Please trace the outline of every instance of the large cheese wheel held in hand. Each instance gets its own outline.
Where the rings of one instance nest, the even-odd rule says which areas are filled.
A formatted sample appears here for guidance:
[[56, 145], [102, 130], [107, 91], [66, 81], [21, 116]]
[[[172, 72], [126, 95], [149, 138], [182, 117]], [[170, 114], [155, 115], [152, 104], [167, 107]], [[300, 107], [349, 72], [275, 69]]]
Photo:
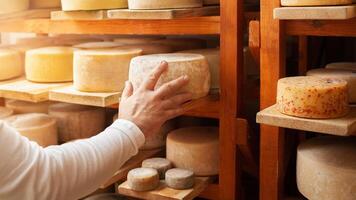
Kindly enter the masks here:
[[27, 10], [29, 8], [29, 4], [30, 4], [29, 0], [12, 0], [11, 2], [4, 0], [0, 0], [0, 14], [4, 14], [21, 11]]
[[14, 114], [13, 110], [9, 108], [3, 107], [0, 106], [0, 120], [8, 117], [12, 115], [13, 114]]
[[168, 134], [167, 141], [167, 147], [166, 151], [167, 159], [171, 161], [176, 168], [180, 168], [187, 169], [193, 171], [196, 176], [211, 176], [218, 175], [219, 171], [219, 131], [217, 127], [191, 127], [189, 128], [184, 128], [175, 130]]
[[348, 101], [348, 90], [346, 81], [339, 79], [332, 79], [309, 76], [301, 76], [299, 77], [290, 77], [281, 79], [278, 81], [277, 96], [277, 107], [278, 111], [284, 114], [298, 117], [322, 119], [325, 118], [334, 118], [341, 117], [347, 114], [349, 110]]
[[138, 56], [142, 53], [142, 49], [107, 49], [103, 50], [86, 50], [76, 51], [74, 55], [74, 86], [77, 90], [85, 92], [119, 92], [123, 90], [125, 82], [128, 78], [129, 67], [131, 59]]
[[0, 81], [14, 78], [18, 77], [22, 75], [24, 71], [23, 67], [23, 63], [21, 54], [19, 51], [8, 49], [0, 49]]
[[46, 8], [60, 8], [61, 6], [61, 0], [30, 0], [30, 7], [33, 8], [37, 9]]
[[158, 88], [163, 85], [163, 84], [176, 79], [182, 76], [187, 75], [190, 80], [187, 86], [176, 92], [189, 92], [193, 94], [193, 99], [201, 98], [208, 95], [210, 87], [210, 75], [209, 66], [207, 60], [204, 56], [198, 54], [176, 53], [170, 54], [158, 54], [142, 56], [137, 57], [132, 60], [130, 66], [129, 80], [133, 83], [134, 89], [137, 89], [142, 83], [150, 74], [154, 68], [158, 66], [163, 61], [168, 62], [168, 70], [164, 73], [156, 84], [156, 88]]
[[351, 137], [344, 138], [342, 137], [321, 137], [309, 140], [303, 143], [298, 147], [297, 158], [297, 183], [299, 191], [307, 198], [311, 200], [352, 200], [356, 199], [356, 186], [355, 182], [356, 178], [356, 139]]
[[35, 113], [30, 114], [25, 114], [15, 115], [5, 119], [5, 122], [9, 124], [10, 126], [14, 128], [22, 135], [26, 137], [31, 141], [37, 142], [40, 146], [45, 147], [52, 145], [58, 145], [57, 133], [57, 129], [56, 120], [49, 116], [45, 114]]
[[130, 171], [129, 172], [127, 176], [127, 180], [131, 189], [135, 191], [148, 191], [153, 190], [157, 188], [159, 184], [159, 175], [156, 169], [150, 168], [137, 168]]
[[39, 113], [48, 114], [48, 109], [51, 104], [54, 102], [48, 101], [36, 103], [24, 101], [16, 100], [8, 100], [10, 101], [6, 101], [5, 105], [7, 108], [11, 108], [14, 112], [16, 114], [35, 113]]
[[342, 5], [351, 4], [352, 2], [352, 0], [281, 0], [281, 5], [284, 6], [327, 6], [338, 5]]
[[356, 72], [356, 62], [339, 62], [337, 63], [333, 63], [327, 64], [325, 68], [332, 69], [347, 70], [351, 71]]
[[58, 130], [58, 137], [60, 142], [67, 142], [73, 140], [88, 138], [97, 134], [98, 134], [105, 129], [105, 110], [102, 108], [72, 104], [62, 103], [58, 103], [50, 106], [49, 109], [49, 115], [57, 120]]
[[26, 52], [26, 59], [25, 63], [26, 78], [31, 81], [36, 82], [45, 83], [68, 82], [73, 80], [73, 55], [74, 49], [70, 47], [46, 47], [42, 48], [30, 50]]
[[187, 8], [202, 7], [203, 5], [203, 0], [155, 0], [128, 0], [129, 8], [130, 9], [154, 9], [152, 10], [161, 9], [172, 9]]
[[128, 4], [127, 0], [61, 0], [62, 8], [62, 10], [67, 11], [71, 11], [90, 10], [95, 10], [108, 9], [123, 8], [127, 8]]

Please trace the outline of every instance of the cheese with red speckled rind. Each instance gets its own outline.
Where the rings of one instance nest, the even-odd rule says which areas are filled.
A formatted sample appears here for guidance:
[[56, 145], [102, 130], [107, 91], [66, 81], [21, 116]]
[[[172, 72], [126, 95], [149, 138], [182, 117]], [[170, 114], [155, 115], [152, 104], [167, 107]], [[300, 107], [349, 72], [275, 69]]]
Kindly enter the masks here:
[[346, 81], [339, 79], [331, 79], [309, 76], [302, 76], [298, 77], [291, 77], [280, 79], [278, 82], [277, 97], [277, 108], [279, 112], [287, 115], [305, 118], [314, 118], [318, 119], [331, 118], [336, 118], [341, 117], [347, 114], [349, 110], [348, 101], [348, 90]]
[[326, 68], [331, 69], [347, 70], [351, 71], [356, 72], [356, 62], [339, 62], [337, 63], [331, 63], [326, 65]]
[[40, 102], [36, 103], [24, 101], [16, 100], [8, 100], [10, 101], [6, 101], [5, 106], [8, 108], [13, 109], [15, 114], [35, 113], [41, 113], [46, 114], [48, 113], [48, 109], [51, 104], [53, 104], [53, 102], [48, 101], [44, 102]]
[[344, 138], [342, 137], [319, 137], [307, 141], [303, 143], [298, 147], [297, 158], [297, 183], [299, 191], [308, 199], [315, 200], [356, 200], [356, 194], [356, 139], [351, 137]]
[[180, 1], [174, 0], [130, 0], [128, 1], [129, 7], [129, 9], [154, 9], [152, 10], [159, 9], [172, 9], [187, 8], [202, 7], [203, 5], [203, 0], [178, 0]]
[[281, 0], [281, 5], [284, 6], [325, 6], [338, 5], [342, 5], [351, 4], [352, 2], [352, 0]]
[[22, 75], [24, 71], [23, 66], [23, 60], [20, 52], [15, 50], [9, 49], [0, 49], [0, 81], [14, 78], [18, 77]]
[[129, 185], [132, 190], [137, 191], [148, 191], [156, 189], [159, 185], [159, 175], [156, 169], [148, 168], [137, 168], [130, 171], [129, 172], [127, 176], [127, 180]]
[[61, 0], [62, 8], [63, 11], [71, 11], [90, 10], [97, 10], [108, 9], [123, 8], [127, 8], [128, 6], [128, 1], [126, 0]]
[[2, 119], [6, 118], [10, 116], [14, 113], [12, 109], [4, 107], [0, 107], [0, 119]]

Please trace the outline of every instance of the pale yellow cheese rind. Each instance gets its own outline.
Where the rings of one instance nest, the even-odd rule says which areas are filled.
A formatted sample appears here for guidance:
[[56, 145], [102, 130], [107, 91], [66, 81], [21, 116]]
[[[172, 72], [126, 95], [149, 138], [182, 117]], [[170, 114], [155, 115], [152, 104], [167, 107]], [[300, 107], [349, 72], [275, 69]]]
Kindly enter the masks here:
[[27, 10], [29, 7], [29, 0], [12, 0], [11, 2], [4, 0], [0, 0], [0, 14], [3, 14], [15, 12]]
[[142, 51], [142, 55], [159, 54], [167, 53], [171, 53], [174, 52], [174, 48], [172, 46], [160, 44], [134, 44], [130, 45], [126, 45], [121, 48], [134, 48], [141, 49]]
[[203, 0], [178, 0], [180, 1], [174, 0], [128, 0], [129, 8], [130, 9], [170, 9], [183, 8], [187, 8], [202, 7], [203, 5]]
[[48, 114], [48, 109], [51, 104], [53, 104], [54, 103], [49, 101], [36, 103], [31, 102], [16, 100], [8, 100], [10, 101], [6, 101], [5, 106], [13, 110], [15, 114], [35, 113], [39, 113]]
[[148, 168], [139, 168], [129, 171], [129, 172], [127, 176], [127, 180], [129, 185], [132, 190], [137, 191], [149, 191], [154, 189], [158, 187], [159, 183], [159, 175], [156, 169]]
[[46, 8], [60, 8], [61, 6], [61, 0], [30, 0], [30, 4], [31, 8], [39, 9]]
[[24, 72], [23, 65], [23, 60], [20, 52], [15, 50], [9, 49], [0, 49], [0, 81], [2, 80], [6, 80], [14, 78], [21, 76]]
[[94, 10], [108, 9], [123, 8], [127, 8], [128, 4], [127, 0], [99, 0], [101, 1], [95, 0], [61, 0], [62, 6], [62, 10], [67, 11]]
[[151, 159], [147, 159], [142, 162], [142, 167], [145, 168], [152, 168], [157, 170], [159, 174], [161, 180], [165, 178], [165, 174], [168, 170], [172, 168], [172, 163], [168, 160], [164, 158], [149, 158]]
[[351, 4], [352, 2], [352, 0], [281, 0], [281, 5], [284, 6], [317, 6], [340, 5]]
[[165, 181], [168, 187], [179, 190], [183, 190], [192, 188], [194, 185], [195, 180], [193, 172], [189, 170], [176, 168], [174, 168], [167, 171], [165, 177]]

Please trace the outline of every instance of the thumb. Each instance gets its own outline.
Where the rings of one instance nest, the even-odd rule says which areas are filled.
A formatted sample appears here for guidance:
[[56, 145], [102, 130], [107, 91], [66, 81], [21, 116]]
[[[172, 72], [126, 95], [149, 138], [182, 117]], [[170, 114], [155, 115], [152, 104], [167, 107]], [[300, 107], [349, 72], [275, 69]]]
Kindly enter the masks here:
[[130, 81], [126, 81], [125, 83], [125, 87], [123, 91], [122, 96], [121, 98], [124, 99], [126, 99], [130, 97], [131, 95], [132, 97], [133, 91], [133, 87], [131, 82]]

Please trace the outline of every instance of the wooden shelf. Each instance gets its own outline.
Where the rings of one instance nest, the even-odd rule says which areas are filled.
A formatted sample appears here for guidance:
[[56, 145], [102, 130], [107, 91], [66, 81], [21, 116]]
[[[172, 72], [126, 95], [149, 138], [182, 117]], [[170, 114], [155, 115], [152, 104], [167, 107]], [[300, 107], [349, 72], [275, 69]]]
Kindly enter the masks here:
[[345, 136], [356, 135], [356, 107], [352, 107], [350, 113], [342, 118], [332, 119], [310, 119], [300, 118], [289, 116], [282, 114], [277, 110], [275, 105], [261, 111], [257, 115], [257, 123], [260, 123], [275, 126], [286, 128], [315, 132], [328, 134], [341, 136]]
[[50, 9], [35, 9], [23, 11], [16, 12], [12, 13], [0, 14], [0, 20], [17, 19], [21, 19], [38, 18], [49, 18], [51, 14], [51, 12], [56, 10], [60, 10], [60, 8], [54, 9]]

